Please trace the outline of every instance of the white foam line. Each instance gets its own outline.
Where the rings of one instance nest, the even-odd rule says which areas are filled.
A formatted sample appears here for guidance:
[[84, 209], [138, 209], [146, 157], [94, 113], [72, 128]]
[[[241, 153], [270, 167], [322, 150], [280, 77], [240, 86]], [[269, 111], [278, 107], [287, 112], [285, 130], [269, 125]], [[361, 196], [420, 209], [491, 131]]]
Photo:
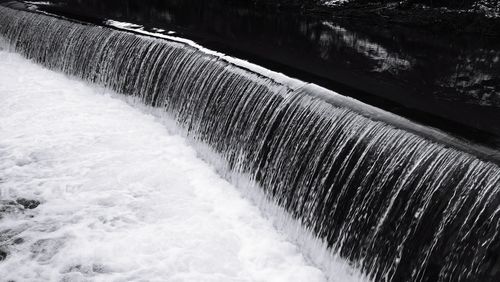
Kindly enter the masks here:
[[265, 76], [276, 81], [277, 82], [282, 83], [294, 89], [302, 87], [306, 84], [305, 82], [291, 78], [283, 74], [263, 67], [241, 59], [226, 55], [226, 54], [209, 49], [191, 40], [175, 36], [159, 33], [146, 31], [143, 26], [114, 20], [107, 20], [105, 24], [119, 29], [129, 31], [143, 35], [165, 39], [176, 42], [185, 44], [202, 52], [219, 58], [227, 62], [238, 66], [260, 75]]

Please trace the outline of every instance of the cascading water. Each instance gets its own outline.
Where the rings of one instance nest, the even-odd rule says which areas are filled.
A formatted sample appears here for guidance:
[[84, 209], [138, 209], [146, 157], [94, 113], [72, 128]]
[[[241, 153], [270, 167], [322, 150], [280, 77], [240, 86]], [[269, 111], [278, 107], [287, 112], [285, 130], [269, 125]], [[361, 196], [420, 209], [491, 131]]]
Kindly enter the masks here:
[[361, 114], [354, 108], [328, 102], [314, 85], [294, 85], [265, 76], [183, 43], [139, 35], [104, 27], [73, 22], [48, 16], [0, 7], [0, 34], [14, 50], [47, 67], [109, 88], [120, 93], [137, 96], [149, 105], [165, 108], [193, 138], [209, 145], [226, 161], [231, 171], [248, 175], [279, 205], [326, 241], [333, 249], [358, 266], [376, 280], [399, 281], [409, 280], [428, 281], [498, 281], [500, 273], [500, 168], [495, 164], [386, 122]]

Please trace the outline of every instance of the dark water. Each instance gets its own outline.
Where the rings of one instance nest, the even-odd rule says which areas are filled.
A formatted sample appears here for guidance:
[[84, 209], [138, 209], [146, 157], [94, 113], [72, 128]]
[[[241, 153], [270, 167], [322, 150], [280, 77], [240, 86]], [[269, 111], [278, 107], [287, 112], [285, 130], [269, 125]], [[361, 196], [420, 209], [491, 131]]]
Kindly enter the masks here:
[[52, 6], [39, 6], [44, 10], [77, 17], [88, 16], [114, 19], [177, 32], [181, 36], [191, 38], [205, 46], [241, 57], [306, 81], [313, 82], [398, 114], [475, 141], [500, 148], [500, 39], [469, 35], [436, 34], [412, 28], [360, 19], [326, 18], [282, 12], [261, 11], [250, 4], [253, 1], [199, 0], [82, 0], [78, 1], [56, 0]]
[[163, 108], [172, 115], [191, 137], [209, 145], [227, 161], [232, 171], [248, 175], [262, 187], [269, 197], [321, 237], [335, 250], [376, 280], [401, 281], [499, 281], [500, 275], [500, 167], [458, 149], [411, 132], [399, 124], [379, 117], [362, 114], [358, 104], [345, 102], [328, 91], [310, 84], [295, 84], [280, 79], [268, 77], [231, 63], [225, 59], [204, 52], [183, 43], [142, 36], [105, 27], [77, 23], [38, 14], [0, 7], [0, 33], [16, 51], [44, 66], [109, 88], [121, 93], [138, 97], [147, 104]]

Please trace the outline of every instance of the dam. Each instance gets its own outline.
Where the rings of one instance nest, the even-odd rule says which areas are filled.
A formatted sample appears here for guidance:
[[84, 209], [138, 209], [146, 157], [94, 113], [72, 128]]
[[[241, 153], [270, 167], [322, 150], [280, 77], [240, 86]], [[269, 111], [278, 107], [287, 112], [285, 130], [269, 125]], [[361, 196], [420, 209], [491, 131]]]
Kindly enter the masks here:
[[104, 25], [97, 25], [44, 14], [0, 6], [0, 37], [8, 50], [48, 69], [119, 94], [165, 113], [192, 143], [209, 148], [213, 164], [222, 177], [232, 183], [261, 191], [266, 199], [283, 210], [324, 244], [325, 249], [347, 261], [351, 266], [373, 281], [496, 281], [500, 276], [500, 177], [499, 156], [496, 150], [472, 145], [438, 130], [421, 125], [310, 83], [298, 80], [205, 48], [182, 38], [162, 36], [127, 28], [127, 24], [111, 21]]

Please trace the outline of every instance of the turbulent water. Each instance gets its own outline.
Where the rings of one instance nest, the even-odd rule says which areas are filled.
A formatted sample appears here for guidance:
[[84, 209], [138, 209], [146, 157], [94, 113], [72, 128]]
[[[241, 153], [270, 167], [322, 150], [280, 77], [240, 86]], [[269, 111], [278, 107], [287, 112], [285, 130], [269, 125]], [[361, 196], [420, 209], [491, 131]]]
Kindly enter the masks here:
[[0, 47], [0, 249], [7, 257], [0, 256], [0, 281], [57, 281], [64, 282], [113, 281], [136, 281], [291, 282], [330, 282], [362, 281], [362, 277], [343, 260], [331, 256], [330, 269], [316, 267], [305, 257], [302, 249], [273, 223], [279, 219], [266, 216], [233, 186], [218, 175], [214, 168], [201, 160], [194, 149], [167, 118], [119, 99], [117, 95], [107, 90], [93, 87], [37, 65], [16, 54], [2, 51]]
[[315, 94], [315, 86], [289, 84], [286, 79], [272, 78], [233, 63], [223, 57], [180, 42], [148, 37], [104, 27], [77, 23], [42, 15], [0, 8], [0, 33], [12, 49], [47, 67], [140, 99], [146, 104], [165, 109], [192, 138], [210, 146], [227, 162], [228, 171], [246, 175], [263, 189], [267, 195], [328, 243], [330, 247], [359, 267], [376, 280], [465, 281], [496, 281], [500, 276], [500, 169], [497, 165], [385, 122], [362, 115], [352, 108], [333, 104]]

